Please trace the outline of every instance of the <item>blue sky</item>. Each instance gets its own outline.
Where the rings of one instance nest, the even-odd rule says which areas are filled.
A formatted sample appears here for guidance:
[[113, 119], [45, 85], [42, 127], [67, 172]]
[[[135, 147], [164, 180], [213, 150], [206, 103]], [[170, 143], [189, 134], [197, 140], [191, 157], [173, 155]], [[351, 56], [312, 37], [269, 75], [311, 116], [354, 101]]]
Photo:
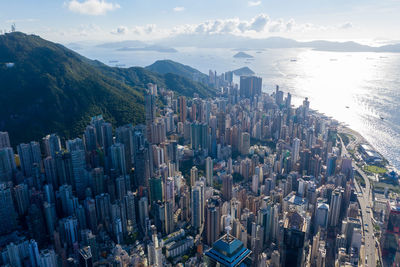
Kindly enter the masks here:
[[400, 23], [400, 0], [381, 0], [377, 1], [367, 0], [252, 0], [150, 0], [11, 0], [3, 3], [0, 9], [0, 30], [9, 29], [11, 24], [15, 22], [18, 30], [29, 33], [35, 33], [51, 40], [60, 42], [122, 40], [132, 39], [145, 40], [153, 40], [181, 34], [213, 34], [218, 33], [240, 35], [255, 38], [262, 38], [270, 36], [279, 36], [305, 40], [316, 39], [370, 41], [379, 42], [400, 40], [400, 32], [397, 27]]

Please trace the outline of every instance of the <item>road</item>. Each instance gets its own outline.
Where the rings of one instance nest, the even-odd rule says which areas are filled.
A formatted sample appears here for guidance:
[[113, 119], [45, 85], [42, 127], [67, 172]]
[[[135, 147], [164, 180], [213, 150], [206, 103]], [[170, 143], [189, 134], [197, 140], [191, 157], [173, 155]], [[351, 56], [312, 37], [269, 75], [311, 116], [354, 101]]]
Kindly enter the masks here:
[[[364, 179], [365, 183], [365, 188], [360, 187], [355, 178], [354, 180], [355, 188], [358, 194], [358, 201], [360, 206], [363, 226], [364, 232], [364, 253], [365, 257], [361, 259], [363, 266], [376, 267], [375, 251], [376, 253], [375, 245], [375, 241], [374, 232], [371, 215], [371, 208], [366, 207], [372, 207], [372, 196], [371, 187], [369, 179], [361, 169], [353, 162], [353, 167], [360, 175]], [[340, 138], [342, 146], [342, 156], [346, 156], [351, 157], [346, 148], [341, 138]]]

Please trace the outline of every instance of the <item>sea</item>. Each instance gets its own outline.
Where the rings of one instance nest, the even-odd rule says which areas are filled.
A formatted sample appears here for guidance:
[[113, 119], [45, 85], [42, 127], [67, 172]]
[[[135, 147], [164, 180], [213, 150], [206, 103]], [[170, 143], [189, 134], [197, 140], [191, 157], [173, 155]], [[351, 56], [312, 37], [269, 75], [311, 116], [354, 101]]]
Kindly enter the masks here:
[[[174, 53], [165, 53], [150, 51], [123, 51], [94, 47], [75, 50], [79, 53], [91, 59], [96, 59], [108, 65], [124, 67], [139, 66], [143, 67], [151, 64], [157, 60], [170, 59], [195, 68], [207, 74], [211, 70], [221, 73], [247, 66], [263, 79], [263, 91], [271, 93], [275, 90], [275, 86], [279, 85], [281, 90], [292, 93], [292, 101], [295, 106], [300, 105], [305, 97], [309, 98], [311, 108], [333, 118], [358, 132], [397, 169], [400, 170], [400, 53], [348, 52], [332, 52], [320, 51], [304, 48], [267, 49], [259, 50], [245, 50], [210, 48], [195, 48], [191, 47], [177, 48], [178, 52]], [[250, 59], [232, 57], [240, 50], [254, 57]]]

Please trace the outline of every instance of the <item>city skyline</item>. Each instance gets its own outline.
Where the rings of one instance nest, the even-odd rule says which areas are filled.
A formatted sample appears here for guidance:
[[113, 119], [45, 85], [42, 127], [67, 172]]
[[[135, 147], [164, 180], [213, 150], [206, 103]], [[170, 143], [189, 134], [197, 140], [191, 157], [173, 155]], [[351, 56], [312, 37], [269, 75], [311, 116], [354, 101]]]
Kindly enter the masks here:
[[250, 0], [185, 1], [137, 0], [12, 0], [0, 10], [0, 265], [16, 267], [87, 267], [100, 266], [135, 267], [400, 267], [400, 114], [399, 110], [400, 64], [399, 0], [280, 1]]

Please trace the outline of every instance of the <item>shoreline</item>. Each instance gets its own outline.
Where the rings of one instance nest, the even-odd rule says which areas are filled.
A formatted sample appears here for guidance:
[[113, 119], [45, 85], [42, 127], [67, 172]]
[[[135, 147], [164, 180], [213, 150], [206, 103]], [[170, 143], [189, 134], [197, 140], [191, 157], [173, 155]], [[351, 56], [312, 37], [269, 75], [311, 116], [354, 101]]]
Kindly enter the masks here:
[[[384, 157], [381, 152], [374, 147], [366, 138], [357, 131], [351, 128], [346, 124], [335, 119], [335, 118], [328, 116], [323, 113], [322, 113], [317, 110], [310, 109], [310, 111], [321, 118], [324, 118], [332, 122], [337, 125], [338, 134], [340, 133], [348, 135], [353, 137], [355, 139], [350, 141], [347, 145], [348, 146], [350, 145], [352, 150], [357, 150], [359, 145], [364, 144], [368, 145], [369, 146], [376, 152], [381, 156], [384, 163], [385, 168], [389, 171], [394, 171], [399, 174], [399, 170], [396, 167], [391, 164], [389, 160]], [[368, 164], [364, 161], [368, 166], [370, 164]]]

